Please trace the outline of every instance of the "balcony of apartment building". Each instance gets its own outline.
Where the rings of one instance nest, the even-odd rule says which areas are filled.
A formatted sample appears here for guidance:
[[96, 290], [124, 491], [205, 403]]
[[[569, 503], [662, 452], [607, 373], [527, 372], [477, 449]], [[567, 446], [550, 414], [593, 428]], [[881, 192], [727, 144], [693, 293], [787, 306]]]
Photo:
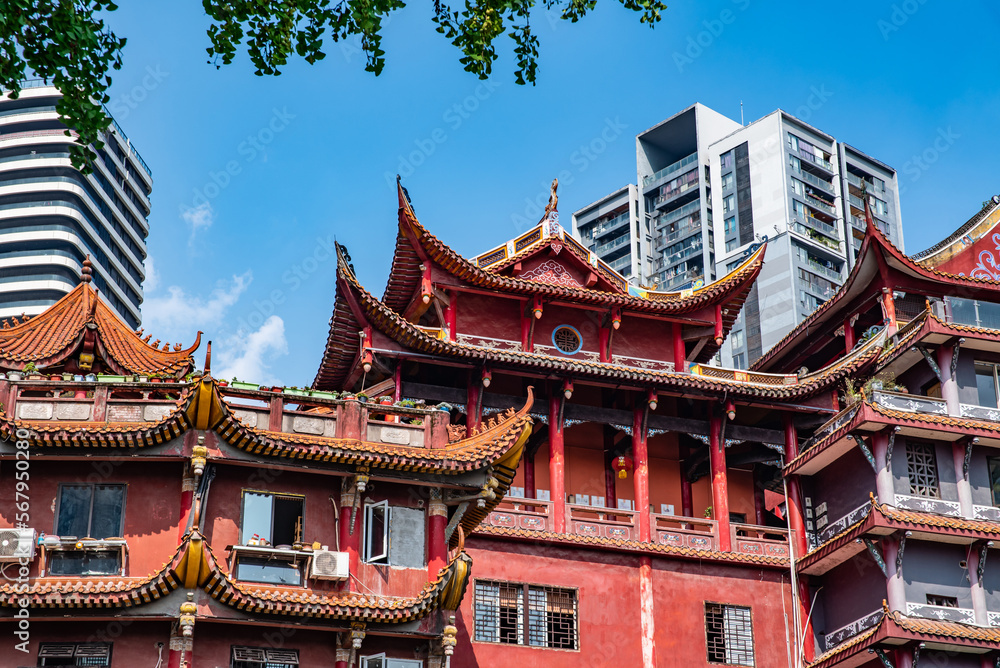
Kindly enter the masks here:
[[623, 212], [615, 213], [595, 221], [590, 229], [590, 238], [599, 243], [606, 241], [609, 236], [624, 229], [628, 230], [631, 214], [627, 209]]
[[657, 234], [654, 240], [654, 247], [657, 252], [662, 252], [666, 249], [692, 236], [700, 233], [702, 228], [701, 221], [700, 201], [696, 201], [671, 214], [657, 219], [656, 229]]
[[665, 248], [662, 253], [653, 263], [653, 273], [660, 273], [667, 282], [674, 283], [671, 279], [684, 274], [689, 268], [690, 261], [694, 259], [702, 259], [703, 240], [699, 235], [687, 237], [682, 241]]
[[668, 215], [699, 197], [700, 189], [700, 179], [697, 167], [665, 183], [652, 193], [646, 196], [650, 205], [648, 209], [662, 211], [662, 215]]
[[811, 204], [804, 204], [801, 200], [793, 199], [792, 216], [789, 229], [801, 236], [826, 249], [839, 254], [841, 250], [841, 232], [836, 225], [837, 218]]
[[836, 197], [835, 188], [831, 179], [825, 177], [821, 177], [793, 165], [791, 172], [794, 177], [802, 180], [809, 185], [819, 189], [821, 198], [822, 197], [831, 201]]
[[691, 169], [693, 165], [697, 165], [698, 161], [697, 153], [693, 153], [658, 170], [652, 174], [644, 177], [642, 185], [644, 190], [655, 187], [683, 171]]
[[806, 145], [803, 141], [798, 149], [792, 151], [792, 155], [800, 160], [798, 164], [800, 170], [815, 175], [821, 179], [831, 178], [835, 173], [833, 163], [830, 161], [828, 153], [817, 154], [816, 150], [812, 147]]

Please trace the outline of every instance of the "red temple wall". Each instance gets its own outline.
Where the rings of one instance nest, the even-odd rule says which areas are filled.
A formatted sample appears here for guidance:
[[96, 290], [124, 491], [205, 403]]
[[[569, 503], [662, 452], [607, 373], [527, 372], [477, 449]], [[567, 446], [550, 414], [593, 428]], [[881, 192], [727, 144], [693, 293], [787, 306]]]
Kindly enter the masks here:
[[[477, 578], [578, 589], [580, 651], [535, 648], [516, 645], [472, 642], [474, 586], [471, 582], [458, 614], [459, 643], [452, 661], [453, 668], [477, 668], [494, 665], [563, 667], [590, 666], [643, 666], [642, 656], [638, 556], [533, 543], [504, 542], [473, 536], [466, 545], [474, 560], [473, 581]], [[654, 639], [658, 666], [708, 666], [705, 634], [704, 607], [705, 601], [751, 606], [758, 668], [786, 668], [784, 606], [791, 611], [790, 591], [784, 572], [653, 558]]]
[[[30, 461], [28, 490], [30, 520], [28, 525], [39, 533], [54, 534], [59, 483], [78, 484], [111, 484], [122, 483], [127, 485], [124, 513], [124, 535], [129, 547], [126, 575], [142, 577], [158, 571], [164, 562], [173, 556], [178, 545], [178, 527], [180, 522], [182, 470], [182, 463], [115, 461], [74, 462], [52, 461], [36, 458]], [[0, 475], [0, 526], [16, 526], [15, 507], [15, 466], [3, 466]], [[37, 575], [38, 559], [33, 562], [32, 576]]]
[[[0, 633], [4, 634], [5, 644], [0, 653], [0, 668], [12, 668], [37, 665], [37, 655], [41, 643], [92, 642], [112, 642], [112, 666], [156, 666], [158, 657], [157, 642], [164, 643], [162, 654], [162, 667], [167, 665], [171, 623], [167, 621], [139, 621], [132, 619], [111, 619], [104, 621], [82, 619], [78, 616], [65, 621], [49, 621], [33, 616], [31, 620], [29, 652], [25, 654], [12, 649], [14, 643], [13, 624], [7, 623], [0, 625]], [[229, 665], [228, 660], [217, 665]]]

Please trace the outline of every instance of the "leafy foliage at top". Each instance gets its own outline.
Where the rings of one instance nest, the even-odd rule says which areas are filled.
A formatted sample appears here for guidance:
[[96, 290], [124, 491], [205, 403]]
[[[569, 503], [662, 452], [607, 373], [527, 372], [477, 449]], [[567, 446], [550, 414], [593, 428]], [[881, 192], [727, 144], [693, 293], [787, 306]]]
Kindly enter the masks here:
[[[102, 148], [101, 135], [110, 123], [103, 110], [111, 83], [110, 69], [120, 69], [125, 39], [117, 37], [97, 15], [118, 9], [111, 0], [5, 0], [0, 7], [0, 83], [14, 98], [21, 92], [21, 82], [31, 77], [46, 78], [64, 93], [56, 109], [78, 136], [79, 145], [70, 146], [74, 164], [89, 172], [89, 163], [95, 156], [89, 145]], [[336, 42], [357, 37], [366, 58], [366, 70], [378, 75], [385, 66], [385, 53], [381, 46], [383, 26], [390, 13], [406, 6], [402, 0], [202, 0], [203, 7], [210, 19], [208, 56], [217, 67], [232, 63], [243, 45], [258, 75], [278, 75], [294, 54], [312, 64], [324, 58], [324, 39]], [[531, 30], [530, 15], [539, 0], [468, 0], [457, 10], [441, 0], [433, 0], [434, 28], [460, 50], [463, 68], [485, 80], [497, 59], [496, 38], [506, 33], [514, 41], [515, 79], [519, 85], [536, 82], [539, 39]], [[541, 0], [544, 10], [575, 23], [596, 6], [596, 0]], [[667, 7], [661, 0], [619, 0], [626, 9], [640, 13], [640, 22], [653, 26]]]

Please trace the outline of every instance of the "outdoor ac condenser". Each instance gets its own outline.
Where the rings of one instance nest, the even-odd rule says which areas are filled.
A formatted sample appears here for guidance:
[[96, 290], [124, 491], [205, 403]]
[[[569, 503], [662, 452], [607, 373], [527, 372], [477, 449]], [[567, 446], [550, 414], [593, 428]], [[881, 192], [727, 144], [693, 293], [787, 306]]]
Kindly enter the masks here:
[[310, 570], [310, 578], [329, 580], [346, 580], [349, 576], [349, 555], [345, 552], [337, 552], [326, 550], [316, 550], [313, 554]]
[[35, 529], [12, 529], [0, 529], [0, 562], [9, 562], [35, 558], [36, 534]]

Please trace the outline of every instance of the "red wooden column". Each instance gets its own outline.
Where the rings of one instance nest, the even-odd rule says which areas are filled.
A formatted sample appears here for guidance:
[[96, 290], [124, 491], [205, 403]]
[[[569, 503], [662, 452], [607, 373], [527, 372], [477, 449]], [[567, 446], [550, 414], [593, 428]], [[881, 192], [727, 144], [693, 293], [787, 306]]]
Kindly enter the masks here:
[[856, 337], [853, 325], [851, 323], [851, 316], [849, 316], [844, 320], [845, 343], [845, 354], [850, 352], [854, 347], [856, 343]]
[[612, 465], [614, 460], [613, 451], [615, 430], [608, 425], [603, 425], [603, 447], [604, 463], [605, 485], [605, 506], [610, 509], [617, 509], [617, 498], [616, 481], [617, 475]]
[[887, 332], [889, 336], [894, 335], [898, 330], [893, 292], [891, 288], [883, 287], [881, 301], [883, 313], [887, 328]]
[[[786, 511], [788, 520], [789, 538], [794, 558], [799, 559], [809, 551], [803, 512], [803, 496], [798, 476], [792, 475], [787, 477]], [[811, 601], [807, 578], [799, 577], [797, 594], [799, 609], [799, 619], [803, 626], [803, 653], [806, 661], [811, 661], [815, 655], [815, 645], [811, 621], [807, 621]], [[785, 459], [786, 463], [798, 456], [798, 437], [790, 412], [784, 415], [785, 441]]]
[[683, 326], [679, 323], [673, 323], [672, 328], [674, 367], [675, 371], [681, 373], [686, 371], [685, 359], [686, 357], [686, 348], [683, 339]]
[[525, 452], [523, 463], [524, 469], [524, 489], [526, 498], [536, 498], [535, 467], [535, 452]]
[[427, 536], [428, 574], [429, 580], [433, 582], [437, 579], [439, 573], [445, 566], [447, 562], [447, 546], [445, 532], [447, 521], [447, 508], [443, 502], [442, 491], [437, 488], [431, 488], [428, 506], [428, 532]]
[[[350, 577], [345, 588], [349, 591], [357, 590], [356, 579], [359, 562], [362, 519], [359, 517], [363, 510], [359, 496], [357, 512], [354, 510], [356, 483], [354, 478], [349, 477], [344, 479], [342, 487], [339, 525], [339, 549], [349, 554], [349, 569]], [[352, 528], [352, 514], [354, 520]]]
[[634, 466], [634, 474], [633, 479], [634, 485], [635, 509], [638, 522], [639, 540], [645, 542], [650, 541], [649, 482], [649, 462], [647, 442], [647, 431], [645, 421], [645, 405], [639, 404], [634, 409], [632, 443]]
[[685, 517], [693, 517], [693, 499], [692, 486], [687, 474], [685, 464], [686, 459], [689, 454], [688, 446], [679, 445], [679, 465], [680, 479], [681, 501], [681, 515]]
[[711, 478], [713, 497], [713, 515], [717, 522], [719, 546], [721, 551], [727, 552], [731, 551], [731, 533], [729, 516], [728, 487], [725, 450], [721, 438], [721, 417], [714, 415], [710, 419], [710, 437], [709, 441]]
[[455, 341], [457, 333], [457, 306], [458, 294], [455, 290], [448, 293], [449, 302], [444, 311], [445, 321], [448, 331], [448, 337], [450, 341]]
[[188, 668], [192, 668], [193, 639], [189, 637], [184, 637], [178, 632], [172, 632], [169, 638], [167, 664], [167, 668], [181, 668], [182, 665]]
[[481, 422], [481, 408], [480, 395], [482, 391], [481, 380], [474, 371], [470, 371], [467, 386], [466, 424], [467, 430], [467, 436], [471, 436], [474, 430], [479, 429]]
[[335, 668], [349, 668], [349, 665], [351, 650], [347, 648], [336, 648], [336, 655]]
[[758, 470], [755, 465], [753, 472], [753, 493], [755, 516], [755, 522], [757, 526], [764, 526], [766, 523], [766, 517], [765, 498], [763, 486], [760, 481]]
[[549, 464], [552, 511], [553, 530], [558, 533], [564, 533], [566, 524], [565, 462], [564, 435], [561, 412], [562, 397], [558, 392], [558, 388], [554, 388], [549, 404]]

